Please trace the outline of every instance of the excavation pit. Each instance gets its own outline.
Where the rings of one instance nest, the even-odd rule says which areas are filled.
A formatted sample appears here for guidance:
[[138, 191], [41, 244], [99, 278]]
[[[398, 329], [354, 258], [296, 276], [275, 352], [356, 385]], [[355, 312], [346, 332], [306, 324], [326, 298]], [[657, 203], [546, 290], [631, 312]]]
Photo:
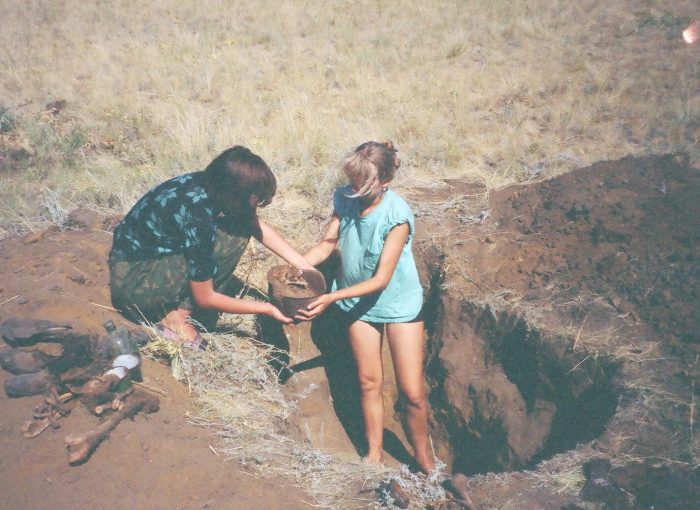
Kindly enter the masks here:
[[433, 301], [428, 328], [431, 338], [426, 372], [431, 406], [431, 426], [436, 452], [452, 471], [470, 474], [528, 469], [540, 461], [600, 436], [616, 410], [620, 389], [617, 380], [619, 365], [603, 357], [598, 357], [572, 347], [572, 339], [546, 335], [529, 327], [524, 320], [506, 312], [495, 312], [460, 299], [443, 298]]

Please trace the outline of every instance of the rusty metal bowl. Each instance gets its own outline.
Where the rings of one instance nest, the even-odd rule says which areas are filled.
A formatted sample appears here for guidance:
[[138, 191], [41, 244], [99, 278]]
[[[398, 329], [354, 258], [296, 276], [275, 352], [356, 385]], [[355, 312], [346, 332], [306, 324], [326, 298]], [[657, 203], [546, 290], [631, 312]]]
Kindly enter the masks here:
[[326, 292], [327, 288], [324, 276], [320, 271], [296, 269], [285, 265], [280, 265], [272, 268], [267, 272], [268, 293], [273, 304], [278, 307], [285, 316], [292, 318], [297, 314], [298, 310], [305, 308], [319, 296]]

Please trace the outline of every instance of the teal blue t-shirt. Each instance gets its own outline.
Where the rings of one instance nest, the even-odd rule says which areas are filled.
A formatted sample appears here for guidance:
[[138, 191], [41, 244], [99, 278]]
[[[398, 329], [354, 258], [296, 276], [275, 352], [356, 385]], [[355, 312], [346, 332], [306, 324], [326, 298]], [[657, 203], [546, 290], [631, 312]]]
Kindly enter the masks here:
[[371, 322], [393, 323], [410, 321], [417, 317], [422, 307], [423, 298], [421, 286], [411, 247], [414, 230], [414, 221], [412, 212], [405, 200], [391, 190], [387, 190], [378, 206], [365, 217], [359, 216], [359, 199], [347, 197], [353, 193], [350, 185], [335, 189], [333, 200], [335, 214], [340, 218], [340, 224], [338, 245], [341, 259], [341, 268], [332, 285], [332, 290], [346, 288], [366, 280], [373, 276], [376, 270], [386, 237], [393, 227], [407, 223], [410, 229], [409, 235], [389, 284], [383, 291], [365, 296], [337, 301], [337, 305], [356, 319]]

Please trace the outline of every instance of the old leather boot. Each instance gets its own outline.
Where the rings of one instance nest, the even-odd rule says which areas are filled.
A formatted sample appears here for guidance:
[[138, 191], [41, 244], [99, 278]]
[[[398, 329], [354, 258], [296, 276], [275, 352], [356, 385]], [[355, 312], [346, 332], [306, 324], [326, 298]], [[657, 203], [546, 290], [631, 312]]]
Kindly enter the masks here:
[[60, 339], [69, 334], [72, 329], [70, 325], [57, 323], [47, 320], [36, 320], [28, 319], [12, 318], [0, 323], [0, 334], [5, 341], [10, 345], [14, 347], [24, 345], [30, 345], [42, 341], [50, 341]]
[[38, 372], [47, 364], [45, 358], [38, 356], [32, 351], [28, 351], [21, 349], [5, 349], [0, 352], [0, 366], [6, 370], [14, 374], [25, 374]]
[[44, 393], [52, 387], [54, 380], [50, 373], [46, 370], [42, 370], [38, 372], [26, 374], [14, 375], [5, 381], [5, 388], [6, 394], [10, 397], [20, 397], [36, 395]]

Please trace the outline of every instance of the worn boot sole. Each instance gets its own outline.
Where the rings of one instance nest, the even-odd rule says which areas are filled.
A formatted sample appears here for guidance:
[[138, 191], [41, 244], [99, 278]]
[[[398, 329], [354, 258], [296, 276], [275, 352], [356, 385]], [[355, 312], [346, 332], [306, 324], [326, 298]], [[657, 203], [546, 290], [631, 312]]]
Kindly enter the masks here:
[[7, 396], [15, 398], [43, 394], [53, 386], [54, 382], [53, 378], [49, 372], [44, 370], [35, 373], [15, 375], [5, 381], [5, 389]]
[[19, 349], [0, 350], [0, 365], [4, 369], [14, 374], [26, 374], [38, 372], [46, 366], [46, 362], [40, 359], [32, 352]]
[[0, 334], [5, 341], [11, 346], [30, 345], [42, 341], [48, 341], [60, 339], [70, 333], [72, 329], [70, 325], [57, 323], [46, 320], [39, 320], [12, 318], [0, 323]]

